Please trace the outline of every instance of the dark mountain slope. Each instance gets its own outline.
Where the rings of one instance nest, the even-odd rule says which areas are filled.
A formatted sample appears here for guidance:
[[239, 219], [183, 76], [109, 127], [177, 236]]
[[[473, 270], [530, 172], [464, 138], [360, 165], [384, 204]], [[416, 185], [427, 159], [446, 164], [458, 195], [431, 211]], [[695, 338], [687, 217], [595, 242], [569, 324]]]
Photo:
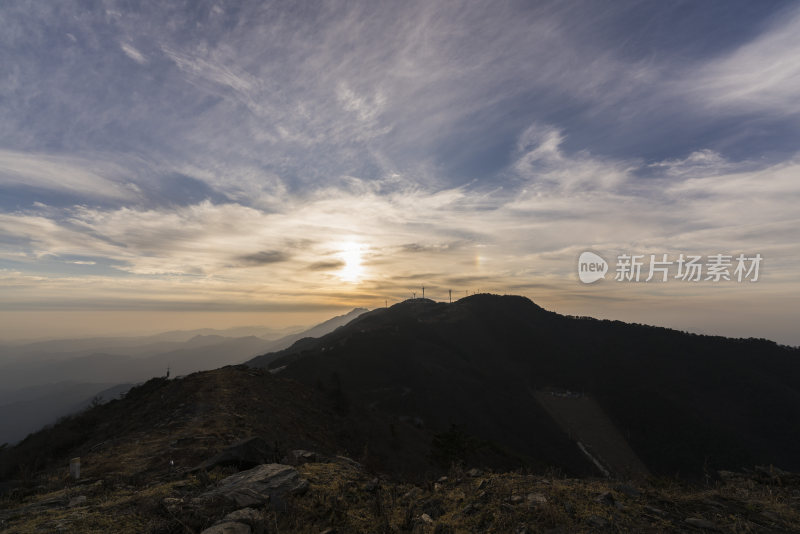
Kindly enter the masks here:
[[369, 310], [363, 308], [355, 308], [349, 312], [340, 316], [336, 316], [301, 332], [291, 334], [270, 342], [268, 349], [273, 352], [283, 350], [304, 339], [314, 339], [322, 336], [338, 328], [347, 324]]
[[391, 432], [388, 425], [355, 408], [343, 414], [329, 394], [298, 382], [277, 377], [263, 370], [237, 366], [192, 374], [180, 379], [156, 378], [131, 389], [125, 396], [68, 417], [27, 437], [15, 446], [0, 450], [0, 480], [66, 466], [70, 457], [81, 456], [85, 476], [116, 476], [154, 479], [190, 469], [237, 441], [254, 436], [260, 437], [273, 447], [276, 462], [293, 449], [308, 449], [327, 455], [344, 454], [369, 463], [374, 461], [387, 471], [420, 475], [429, 471], [428, 453], [432, 435], [409, 424], [398, 424]]
[[592, 395], [653, 473], [698, 476], [706, 469], [739, 467], [769, 462], [790, 469], [800, 469], [796, 446], [800, 439], [800, 351], [763, 340], [745, 340], [693, 335], [662, 328], [562, 316], [542, 309], [524, 297], [477, 295], [447, 304], [418, 299], [364, 314], [346, 326], [316, 340], [304, 340], [284, 351], [255, 358], [249, 365], [281, 369], [280, 374], [312, 385], [336, 384], [350, 404], [364, 406], [395, 419], [417, 418], [433, 431], [442, 432], [452, 424], [461, 425], [472, 435], [494, 442], [537, 463], [555, 464], [576, 473], [592, 469], [532, 396], [534, 391], [554, 387]]

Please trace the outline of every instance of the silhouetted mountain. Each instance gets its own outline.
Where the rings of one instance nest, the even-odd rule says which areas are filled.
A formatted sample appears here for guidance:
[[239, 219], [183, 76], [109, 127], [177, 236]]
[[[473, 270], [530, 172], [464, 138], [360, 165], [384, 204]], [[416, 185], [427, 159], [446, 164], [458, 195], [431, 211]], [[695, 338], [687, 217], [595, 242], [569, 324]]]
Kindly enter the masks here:
[[291, 346], [302, 339], [311, 339], [320, 337], [338, 328], [347, 324], [369, 310], [364, 308], [355, 308], [346, 314], [334, 317], [302, 332], [290, 334], [274, 341], [270, 345], [269, 350], [274, 351], [279, 351]]
[[[797, 447], [800, 437], [800, 351], [763, 340], [700, 336], [657, 327], [563, 316], [542, 309], [524, 297], [476, 295], [448, 304], [416, 299], [364, 314], [344, 327], [315, 340], [303, 340], [285, 350], [250, 360], [251, 366], [265, 366], [285, 377], [336, 393], [342, 405], [366, 406], [389, 422], [411, 420], [441, 434], [453, 425], [466, 435], [489, 442], [536, 465], [551, 464], [579, 474], [596, 469], [593, 452], [610, 451], [609, 442], [629, 444], [628, 469], [639, 461], [655, 474], [698, 476], [707, 470], [771, 463], [793, 470], [800, 469]], [[542, 394], [557, 398], [588, 398], [592, 403], [543, 402]], [[602, 428], [586, 428], [592, 413], [604, 419]], [[579, 451], [581, 435], [594, 440]]]
[[[694, 335], [662, 328], [563, 316], [544, 310], [524, 297], [477, 295], [448, 304], [419, 299], [368, 312], [320, 338], [303, 338], [287, 349], [255, 358], [250, 365], [267, 367], [269, 371], [239, 366], [195, 374], [179, 380], [153, 379], [126, 396], [32, 435], [2, 455], [5, 471], [34, 462], [41, 467], [51, 461], [61, 465], [69, 455], [93, 457], [96, 444], [110, 442], [103, 454], [110, 458], [146, 455], [148, 468], [166, 470], [169, 457], [187, 469], [237, 439], [258, 435], [281, 451], [307, 447], [329, 456], [344, 452], [380, 471], [420, 477], [455, 463], [505, 469], [527, 465], [537, 471], [555, 467], [568, 474], [640, 478], [649, 474], [694, 477], [720, 469], [735, 469], [769, 463], [797, 471], [796, 444], [800, 438], [799, 351], [764, 340], [746, 340]], [[163, 448], [150, 451], [130, 446], [136, 441]]]
[[[267, 442], [278, 460], [294, 449], [310, 449], [326, 455], [346, 454], [363, 459], [376, 454], [390, 462], [385, 467], [394, 472], [426, 472], [431, 434], [410, 424], [401, 424], [394, 428], [357, 407], [343, 414], [327, 393], [301, 383], [277, 377], [262, 369], [254, 369], [239, 365], [196, 373], [180, 379], [155, 378], [131, 389], [122, 397], [70, 416], [27, 437], [15, 446], [0, 450], [0, 481], [24, 473], [61, 465], [74, 455], [82, 457], [87, 474], [120, 470], [119, 457], [135, 463], [137, 472], [142, 476], [161, 476], [177, 469], [187, 470], [210, 458], [233, 442], [255, 435]], [[390, 448], [397, 444], [403, 444], [397, 451]]]
[[[613, 480], [565, 478], [557, 473], [501, 472], [455, 466], [444, 476], [425, 465], [432, 451], [457, 452], [460, 445], [477, 445], [456, 428], [434, 436], [406, 421], [387, 425], [380, 412], [353, 405], [344, 411], [335, 394], [257, 369], [238, 366], [193, 374], [179, 380], [153, 379], [133, 389], [123, 398], [90, 408], [26, 438], [17, 446], [0, 450], [0, 528], [4, 532], [201, 532], [207, 534], [226, 532], [471, 532], [501, 533], [518, 532], [797, 532], [800, 527], [796, 506], [800, 477], [766, 465], [741, 473], [721, 472], [716, 484], [691, 485], [664, 479], [623, 483]], [[81, 480], [66, 478], [68, 460], [80, 456]], [[411, 477], [392, 476], [388, 473], [411, 473]]]

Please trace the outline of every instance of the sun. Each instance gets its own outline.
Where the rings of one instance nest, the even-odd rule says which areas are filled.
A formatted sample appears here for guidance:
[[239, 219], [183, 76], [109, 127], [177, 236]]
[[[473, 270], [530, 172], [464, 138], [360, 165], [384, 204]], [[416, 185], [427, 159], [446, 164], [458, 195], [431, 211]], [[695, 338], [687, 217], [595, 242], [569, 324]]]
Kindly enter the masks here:
[[338, 255], [341, 260], [344, 264], [338, 274], [339, 278], [343, 281], [347, 282], [356, 283], [360, 281], [363, 275], [364, 269], [362, 263], [362, 245], [355, 242], [349, 242], [342, 244], [341, 249]]

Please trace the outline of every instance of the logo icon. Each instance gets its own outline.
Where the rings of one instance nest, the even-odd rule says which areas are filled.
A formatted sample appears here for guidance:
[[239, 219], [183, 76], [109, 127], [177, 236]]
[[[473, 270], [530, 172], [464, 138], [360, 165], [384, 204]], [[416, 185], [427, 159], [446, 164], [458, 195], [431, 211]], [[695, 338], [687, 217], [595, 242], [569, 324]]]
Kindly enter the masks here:
[[595, 253], [590, 251], [585, 251], [579, 255], [578, 264], [578, 274], [580, 281], [586, 284], [590, 284], [604, 278], [608, 270], [608, 263], [602, 257]]

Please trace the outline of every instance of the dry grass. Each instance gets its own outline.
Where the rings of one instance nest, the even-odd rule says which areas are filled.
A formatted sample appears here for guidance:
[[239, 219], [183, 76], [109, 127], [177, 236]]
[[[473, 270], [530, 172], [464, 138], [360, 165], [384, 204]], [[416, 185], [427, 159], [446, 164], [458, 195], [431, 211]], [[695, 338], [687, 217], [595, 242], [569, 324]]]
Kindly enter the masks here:
[[[743, 479], [706, 488], [690, 488], [667, 480], [638, 486], [639, 496], [630, 496], [609, 481], [568, 479], [521, 473], [485, 474], [473, 477], [458, 469], [451, 470], [446, 480], [418, 485], [380, 479], [375, 486], [373, 475], [356, 466], [341, 462], [307, 464], [298, 468], [311, 485], [307, 494], [290, 499], [280, 509], [265, 508], [261, 530], [266, 533], [319, 533], [331, 527], [340, 533], [367, 534], [410, 532], [419, 534], [549, 532], [702, 532], [684, 521], [690, 517], [711, 521], [719, 531], [733, 533], [800, 532], [800, 490]], [[224, 507], [200, 506], [192, 499], [218, 480], [230, 474], [231, 470], [214, 469], [207, 477], [191, 476], [178, 480], [136, 485], [100, 481], [90, 484], [41, 490], [23, 498], [7, 498], [0, 503], [0, 515], [6, 522], [4, 532], [24, 534], [46, 532], [92, 533], [96, 532], [157, 533], [200, 532], [233, 509]], [[69, 508], [66, 503], [78, 494], [87, 496], [85, 505]], [[597, 500], [604, 492], [612, 495], [613, 503]], [[62, 482], [50, 480], [51, 487]]]

